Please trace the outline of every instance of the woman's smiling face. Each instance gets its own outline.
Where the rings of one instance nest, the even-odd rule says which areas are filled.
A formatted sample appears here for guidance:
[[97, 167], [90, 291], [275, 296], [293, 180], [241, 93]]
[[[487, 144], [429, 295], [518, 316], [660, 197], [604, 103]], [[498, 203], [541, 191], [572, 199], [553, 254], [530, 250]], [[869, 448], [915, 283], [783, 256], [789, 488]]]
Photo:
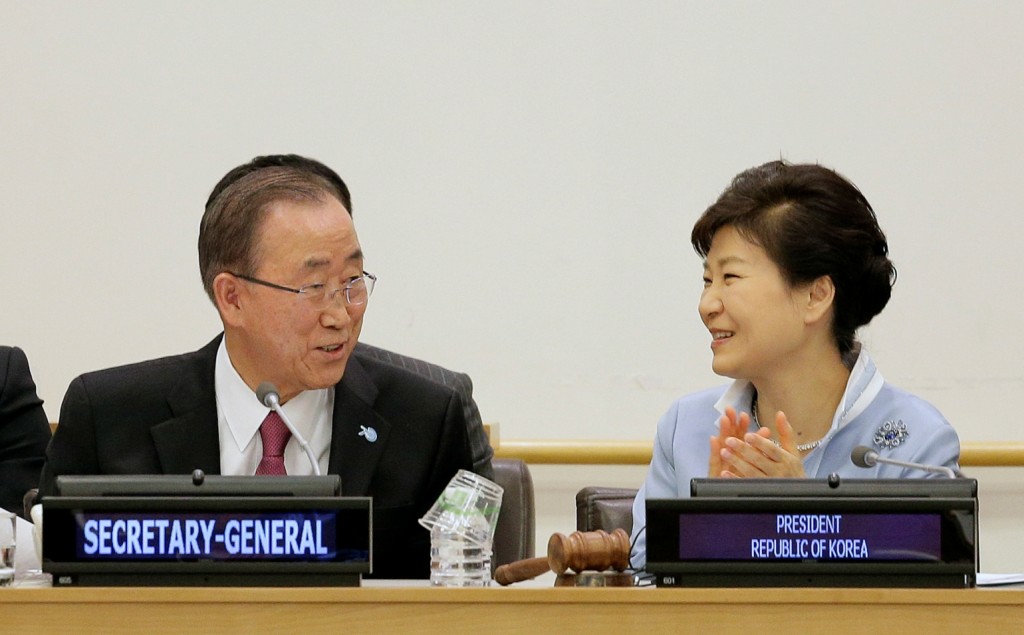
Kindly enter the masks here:
[[799, 298], [805, 295], [806, 290], [791, 287], [776, 264], [761, 247], [743, 238], [735, 228], [726, 225], [714, 235], [704, 266], [704, 288], [698, 305], [701, 319], [712, 335], [713, 369], [715, 373], [732, 378], [752, 380], [769, 375], [806, 342], [805, 322]]

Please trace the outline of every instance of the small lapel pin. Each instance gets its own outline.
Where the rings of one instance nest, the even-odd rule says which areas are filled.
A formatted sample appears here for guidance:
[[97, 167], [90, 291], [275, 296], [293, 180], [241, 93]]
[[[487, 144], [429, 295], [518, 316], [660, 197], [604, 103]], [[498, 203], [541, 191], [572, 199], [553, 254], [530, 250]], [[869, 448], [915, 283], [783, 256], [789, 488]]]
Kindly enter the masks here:
[[368, 442], [373, 443], [377, 440], [377, 433], [374, 428], [360, 425], [360, 431], [357, 435], [364, 437]]

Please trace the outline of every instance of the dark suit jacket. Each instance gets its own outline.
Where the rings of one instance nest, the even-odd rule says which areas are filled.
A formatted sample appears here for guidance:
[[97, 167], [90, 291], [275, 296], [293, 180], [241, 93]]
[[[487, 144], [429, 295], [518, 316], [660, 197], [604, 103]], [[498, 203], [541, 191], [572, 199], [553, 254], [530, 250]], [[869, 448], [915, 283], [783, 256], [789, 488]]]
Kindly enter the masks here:
[[[341, 475], [343, 495], [373, 497], [373, 577], [402, 578], [429, 577], [429, 532], [417, 523], [458, 470], [472, 467], [461, 400], [453, 390], [402, 369], [352, 355], [342, 380], [336, 387], [332, 437], [328, 473]], [[198, 467], [208, 474], [220, 474], [218, 428], [213, 372], [220, 336], [199, 351], [86, 374], [72, 381], [62, 405], [59, 425], [48, 450], [40, 487], [42, 495], [53, 494], [57, 474], [188, 474]], [[374, 428], [379, 436], [374, 443], [359, 435], [361, 425]]]
[[354, 353], [357, 358], [368, 358], [384, 362], [392, 366], [405, 369], [454, 389], [461, 399], [464, 407], [464, 417], [467, 424], [467, 432], [472, 456], [474, 473], [494, 481], [494, 474], [492, 465], [493, 449], [484, 429], [478, 407], [472, 396], [473, 387], [471, 379], [467, 374], [453, 371], [429, 362], [390, 351], [361, 342], [356, 345]]
[[22, 500], [28, 490], [36, 487], [44, 460], [46, 447], [50, 439], [50, 428], [29, 369], [27, 358], [21, 349], [0, 345], [0, 507], [24, 516]]

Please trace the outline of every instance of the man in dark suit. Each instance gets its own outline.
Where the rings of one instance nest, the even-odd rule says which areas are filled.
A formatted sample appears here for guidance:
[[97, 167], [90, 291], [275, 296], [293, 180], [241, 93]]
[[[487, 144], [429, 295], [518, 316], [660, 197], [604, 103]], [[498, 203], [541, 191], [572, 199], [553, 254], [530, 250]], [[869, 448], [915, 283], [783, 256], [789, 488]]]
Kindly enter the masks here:
[[[358, 357], [367, 357], [400, 368], [405, 369], [454, 389], [463, 401], [468, 436], [473, 459], [473, 471], [486, 478], [494, 480], [492, 464], [493, 450], [483, 426], [478, 408], [472, 396], [472, 382], [467, 374], [455, 372], [432, 363], [359, 342], [353, 354]], [[305, 157], [291, 154], [262, 156], [234, 169], [218, 183], [209, 196], [206, 206], [209, 207], [225, 188], [249, 173], [269, 167], [284, 167], [306, 172], [323, 178], [340, 194], [342, 202], [352, 216], [353, 208], [347, 185], [336, 172], [322, 163]]]
[[0, 346], [0, 507], [23, 516], [23, 496], [32, 488], [36, 487], [50, 437], [49, 424], [36, 390], [25, 353], [17, 347]]
[[49, 448], [40, 493], [53, 493], [57, 474], [104, 474], [189, 473], [198, 467], [209, 474], [312, 474], [312, 466], [294, 438], [255, 396], [256, 387], [266, 380], [276, 385], [284, 409], [310, 447], [322, 472], [341, 475], [343, 494], [374, 497], [374, 576], [396, 578], [423, 578], [429, 574], [429, 533], [416, 522], [429, 508], [458, 469], [472, 469], [464, 404], [455, 389], [355, 351], [363, 317], [376, 278], [363, 270], [363, 253], [352, 222], [349, 192], [317, 171], [272, 163], [266, 167], [240, 166], [224, 177], [211, 196], [200, 226], [199, 259], [204, 288], [219, 311], [225, 332], [197, 352], [86, 374], [73, 381], [61, 407], [60, 425]]

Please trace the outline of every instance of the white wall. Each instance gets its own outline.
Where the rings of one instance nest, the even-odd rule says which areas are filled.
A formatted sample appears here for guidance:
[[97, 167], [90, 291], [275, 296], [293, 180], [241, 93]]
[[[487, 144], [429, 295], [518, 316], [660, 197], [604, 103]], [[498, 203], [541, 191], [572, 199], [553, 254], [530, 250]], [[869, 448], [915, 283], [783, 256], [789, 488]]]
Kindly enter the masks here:
[[[51, 420], [71, 378], [84, 371], [197, 348], [218, 332], [218, 321], [200, 288], [194, 251], [198, 222], [207, 193], [224, 172], [258, 154], [293, 151], [321, 159], [339, 171], [353, 190], [356, 219], [369, 268], [382, 279], [367, 316], [363, 339], [472, 373], [485, 419], [500, 422], [503, 438], [652, 438], [656, 420], [674, 396], [721, 381], [709, 371], [708, 339], [695, 312], [701, 268], [688, 245], [689, 228], [738, 170], [778, 157], [833, 165], [863, 188], [887, 232], [900, 275], [892, 303], [863, 336], [889, 380], [936, 403], [969, 442], [1021, 439], [1015, 414], [1024, 383], [1022, 269], [1024, 57], [1020, 43], [1024, 6], [1017, 2], [753, 2], [54, 2], [0, 1], [0, 340], [26, 348]], [[558, 498], [580, 482], [637, 485], [642, 469], [543, 468], [542, 501], [542, 526], [571, 530], [571, 502]], [[1005, 520], [982, 548], [991, 570], [1024, 570], [1024, 557], [1011, 552], [1022, 494], [1013, 475], [997, 502]]]

